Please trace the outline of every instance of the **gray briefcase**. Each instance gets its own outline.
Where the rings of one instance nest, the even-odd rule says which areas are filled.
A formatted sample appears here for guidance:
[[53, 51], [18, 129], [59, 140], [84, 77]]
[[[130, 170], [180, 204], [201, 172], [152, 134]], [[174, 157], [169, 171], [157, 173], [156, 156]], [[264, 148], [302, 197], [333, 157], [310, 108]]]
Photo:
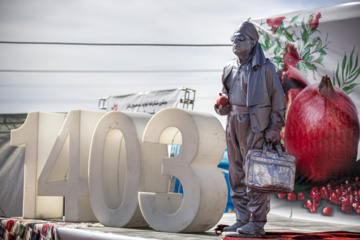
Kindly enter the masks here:
[[245, 171], [246, 175], [245, 182], [247, 186], [260, 192], [275, 193], [285, 193], [292, 192], [294, 188], [296, 165], [296, 157], [282, 150], [280, 145], [276, 143], [276, 150], [272, 150], [272, 143], [268, 144], [264, 143], [263, 149], [250, 149], [246, 156], [245, 165]]

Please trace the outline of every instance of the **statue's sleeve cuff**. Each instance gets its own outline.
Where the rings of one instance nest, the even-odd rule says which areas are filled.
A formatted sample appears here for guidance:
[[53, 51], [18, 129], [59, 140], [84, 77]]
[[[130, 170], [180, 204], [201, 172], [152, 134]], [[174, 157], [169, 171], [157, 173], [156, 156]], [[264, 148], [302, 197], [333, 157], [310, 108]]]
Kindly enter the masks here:
[[270, 123], [267, 129], [276, 131], [280, 132], [282, 127], [283, 127], [282, 124], [271, 122]]

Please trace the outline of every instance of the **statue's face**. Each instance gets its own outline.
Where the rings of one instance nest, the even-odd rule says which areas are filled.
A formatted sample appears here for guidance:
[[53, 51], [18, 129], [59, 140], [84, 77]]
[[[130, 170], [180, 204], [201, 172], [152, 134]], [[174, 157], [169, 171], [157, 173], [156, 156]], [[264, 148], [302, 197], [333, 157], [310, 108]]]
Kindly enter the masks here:
[[233, 53], [239, 57], [243, 57], [251, 53], [252, 49], [254, 45], [253, 41], [245, 34], [239, 32], [235, 32], [231, 38], [231, 40], [233, 43]]

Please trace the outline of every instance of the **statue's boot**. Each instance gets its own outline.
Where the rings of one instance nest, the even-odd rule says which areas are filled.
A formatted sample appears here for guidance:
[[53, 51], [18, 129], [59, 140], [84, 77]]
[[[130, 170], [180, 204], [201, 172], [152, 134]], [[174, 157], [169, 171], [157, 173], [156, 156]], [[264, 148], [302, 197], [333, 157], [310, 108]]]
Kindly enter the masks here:
[[265, 231], [263, 227], [259, 227], [258, 225], [253, 222], [250, 222], [245, 225], [237, 229], [237, 231], [242, 237], [255, 238], [262, 237], [264, 234], [265, 236]]
[[228, 227], [226, 227], [222, 230], [225, 232], [236, 232], [237, 229], [242, 227], [248, 223], [243, 223], [240, 221], [238, 221], [232, 225]]

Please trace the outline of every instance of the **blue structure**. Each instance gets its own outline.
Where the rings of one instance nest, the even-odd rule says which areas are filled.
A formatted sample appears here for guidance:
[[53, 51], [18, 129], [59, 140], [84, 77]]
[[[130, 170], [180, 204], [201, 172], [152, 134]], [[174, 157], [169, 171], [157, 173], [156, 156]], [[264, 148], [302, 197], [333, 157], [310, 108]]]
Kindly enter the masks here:
[[227, 148], [226, 148], [222, 159], [219, 165], [218, 166], [222, 171], [224, 175], [227, 184], [228, 196], [227, 205], [225, 211], [225, 212], [234, 211], [234, 207], [230, 196], [230, 192], [229, 177], [228, 178], [229, 172], [229, 165], [227, 152]]
[[[234, 207], [230, 196], [230, 188], [228, 175], [229, 167], [227, 152], [227, 148], [226, 148], [222, 159], [218, 166], [221, 170], [224, 175], [227, 185], [228, 194], [227, 205], [225, 211], [225, 212], [234, 211]], [[177, 193], [182, 193], [183, 195], [183, 189], [181, 184], [179, 180], [177, 179], [176, 179], [174, 187], [174, 192]], [[174, 156], [178, 154], [180, 150], [181, 146], [179, 145], [174, 145], [171, 147], [171, 151]]]

